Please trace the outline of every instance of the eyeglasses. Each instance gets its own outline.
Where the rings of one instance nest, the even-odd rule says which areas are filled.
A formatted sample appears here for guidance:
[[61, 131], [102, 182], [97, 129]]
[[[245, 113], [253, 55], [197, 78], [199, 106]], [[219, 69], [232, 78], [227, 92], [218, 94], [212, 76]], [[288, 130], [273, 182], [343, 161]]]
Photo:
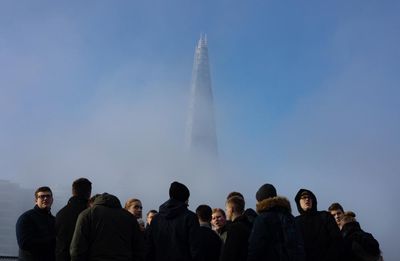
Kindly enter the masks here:
[[51, 198], [53, 196], [50, 194], [41, 194], [43, 195], [38, 195], [37, 198], [43, 199], [47, 198]]
[[133, 208], [138, 209], [143, 209], [143, 207], [138, 205], [134, 205], [136, 206], [133, 206]]
[[306, 199], [310, 199], [312, 198], [308, 195], [304, 195], [299, 198], [304, 200]]

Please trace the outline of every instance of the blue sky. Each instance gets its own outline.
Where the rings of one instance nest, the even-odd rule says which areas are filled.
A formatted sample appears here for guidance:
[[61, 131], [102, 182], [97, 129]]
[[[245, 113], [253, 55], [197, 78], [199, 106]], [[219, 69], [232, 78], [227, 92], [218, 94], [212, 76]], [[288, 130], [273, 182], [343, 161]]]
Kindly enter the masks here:
[[[98, 186], [98, 192], [107, 191], [111, 192], [129, 188], [153, 208], [165, 198], [168, 185], [173, 179], [181, 179], [193, 190], [193, 202], [223, 206], [223, 196], [232, 190], [243, 191], [250, 206], [254, 205], [254, 193], [262, 183], [271, 182], [277, 186], [278, 192], [292, 199], [300, 186], [315, 190], [322, 210], [334, 201], [344, 202], [345, 208], [355, 210], [362, 224], [380, 239], [388, 261], [397, 256], [394, 237], [399, 231], [393, 228], [399, 212], [394, 206], [398, 204], [400, 129], [399, 74], [400, 62], [400, 1], [154, 1], [143, 1], [1, 1], [0, 6], [0, 178], [9, 179], [29, 187], [47, 184], [55, 186], [69, 185], [74, 178], [88, 175]], [[193, 174], [183, 161], [180, 149], [183, 142], [194, 49], [201, 32], [208, 36], [220, 155], [222, 169], [219, 177]]]

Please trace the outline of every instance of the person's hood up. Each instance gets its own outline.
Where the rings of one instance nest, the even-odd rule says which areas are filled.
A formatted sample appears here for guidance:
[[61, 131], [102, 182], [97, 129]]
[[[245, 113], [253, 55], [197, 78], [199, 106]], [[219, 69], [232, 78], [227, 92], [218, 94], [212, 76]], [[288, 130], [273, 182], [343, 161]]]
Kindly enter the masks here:
[[159, 209], [159, 215], [164, 217], [167, 219], [172, 219], [182, 213], [186, 210], [187, 210], [187, 206], [186, 203], [171, 198], [160, 206]]
[[296, 195], [295, 197], [295, 201], [297, 206], [297, 208], [300, 214], [305, 214], [306, 212], [302, 209], [300, 205], [300, 198], [302, 194], [307, 193], [311, 197], [312, 201], [312, 206], [311, 210], [307, 211], [307, 212], [312, 213], [317, 211], [317, 201], [316, 197], [312, 191], [305, 189], [300, 189]]
[[266, 212], [275, 208], [279, 208], [289, 212], [290, 213], [291, 213], [291, 209], [290, 202], [285, 197], [275, 196], [277, 197], [268, 198], [261, 201], [256, 204], [256, 209], [258, 213]]
[[99, 205], [111, 208], [122, 208], [122, 206], [119, 200], [116, 196], [107, 193], [103, 193], [97, 197], [96, 198], [93, 204], [93, 206], [97, 206]]

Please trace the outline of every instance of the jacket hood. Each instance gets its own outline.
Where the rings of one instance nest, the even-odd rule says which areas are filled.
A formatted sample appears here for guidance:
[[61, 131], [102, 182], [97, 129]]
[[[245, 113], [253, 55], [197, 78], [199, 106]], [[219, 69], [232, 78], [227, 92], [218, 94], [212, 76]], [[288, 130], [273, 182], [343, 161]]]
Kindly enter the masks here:
[[283, 209], [291, 213], [291, 208], [290, 203], [287, 198], [278, 196], [270, 198], [268, 198], [261, 201], [256, 204], [256, 209], [258, 213], [260, 213], [268, 211], [272, 209], [277, 208]]
[[295, 201], [297, 206], [297, 208], [300, 214], [305, 214], [306, 212], [301, 208], [300, 203], [300, 199], [301, 195], [305, 192], [310, 195], [310, 196], [312, 200], [312, 208], [306, 213], [313, 213], [317, 211], [317, 201], [316, 197], [312, 191], [305, 189], [300, 189], [296, 195], [295, 197]]
[[121, 204], [119, 200], [116, 196], [107, 193], [103, 193], [96, 198], [93, 204], [94, 206], [98, 206], [99, 205], [111, 208], [122, 208]]
[[360, 224], [356, 221], [352, 221], [354, 222], [351, 222], [344, 224], [341, 230], [341, 232], [344, 238], [345, 237], [357, 231], [361, 231], [361, 229]]
[[172, 219], [182, 213], [186, 210], [187, 210], [187, 205], [183, 202], [171, 198], [160, 206], [159, 209], [159, 215], [164, 217], [167, 219]]

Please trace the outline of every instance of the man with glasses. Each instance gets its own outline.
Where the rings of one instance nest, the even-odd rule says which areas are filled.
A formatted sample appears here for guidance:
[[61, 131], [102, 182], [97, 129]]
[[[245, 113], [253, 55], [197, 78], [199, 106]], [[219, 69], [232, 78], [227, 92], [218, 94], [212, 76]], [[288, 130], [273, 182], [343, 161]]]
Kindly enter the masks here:
[[300, 231], [303, 237], [306, 257], [306, 261], [332, 261], [343, 260], [343, 239], [332, 215], [326, 211], [317, 211], [317, 199], [312, 191], [305, 189], [300, 189], [295, 198], [296, 205], [300, 215], [295, 218], [297, 227]]
[[27, 211], [20, 216], [16, 224], [16, 234], [19, 247], [19, 260], [30, 260], [53, 261], [55, 260], [55, 219], [50, 211], [53, 201], [53, 197], [51, 189], [45, 186], [46, 187], [39, 187], [35, 192], [35, 205], [33, 209]]

